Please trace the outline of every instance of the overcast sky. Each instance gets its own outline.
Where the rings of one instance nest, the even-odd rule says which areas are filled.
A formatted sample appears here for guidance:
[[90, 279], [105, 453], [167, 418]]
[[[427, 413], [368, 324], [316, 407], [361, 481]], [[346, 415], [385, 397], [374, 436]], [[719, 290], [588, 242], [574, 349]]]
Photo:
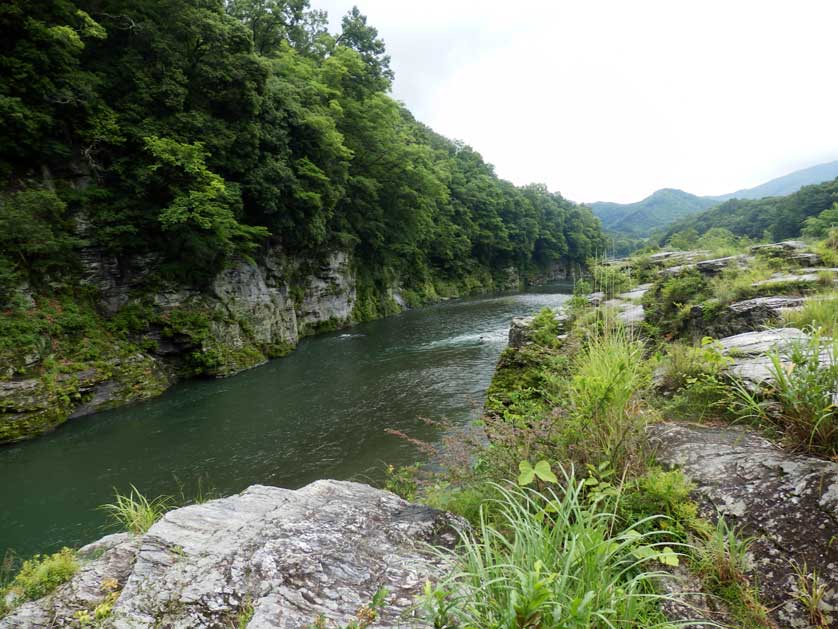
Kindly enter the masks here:
[[542, 182], [574, 201], [635, 201], [662, 187], [677, 187], [696, 194], [721, 194], [758, 184], [796, 169], [838, 158], [838, 0], [631, 0], [524, 0], [500, 2], [490, 0], [310, 0], [313, 7], [328, 10], [335, 31], [341, 16], [355, 3], [385, 40], [396, 76], [393, 92], [420, 120], [450, 138], [464, 140], [494, 165], [499, 176], [517, 183]]

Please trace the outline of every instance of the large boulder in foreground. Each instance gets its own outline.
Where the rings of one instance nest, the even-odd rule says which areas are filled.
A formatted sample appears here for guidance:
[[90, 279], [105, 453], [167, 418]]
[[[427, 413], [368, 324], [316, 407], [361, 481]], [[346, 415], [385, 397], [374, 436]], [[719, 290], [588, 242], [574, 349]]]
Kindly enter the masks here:
[[153, 627], [234, 627], [252, 613], [248, 629], [271, 628], [294, 629], [312, 626], [321, 617], [327, 626], [348, 624], [382, 587], [390, 591], [376, 627], [414, 626], [410, 611], [426, 580], [440, 578], [449, 565], [427, 545], [453, 546], [462, 522], [450, 514], [409, 503], [388, 492], [357, 483], [321, 480], [295, 491], [256, 485], [237, 495], [170, 511], [141, 538], [125, 535], [108, 537], [81, 553], [82, 568], [72, 580], [44, 599], [25, 604], [0, 621], [0, 628], [75, 626], [74, 614], [81, 610], [92, 610], [108, 594], [102, 583], [117, 584], [119, 596], [104, 626], [126, 629]]
[[721, 514], [730, 523], [741, 527], [741, 536], [755, 536], [751, 551], [753, 558], [752, 570], [763, 599], [779, 628], [807, 628], [812, 626], [808, 612], [799, 601], [800, 587], [792, 562], [817, 574], [826, 588], [826, 595], [820, 608], [830, 627], [838, 627], [838, 498], [838, 463], [785, 452], [767, 440], [751, 432], [741, 429], [672, 424], [659, 424], [649, 427], [650, 438], [657, 447], [656, 458], [666, 465], [679, 466], [695, 484], [703, 515], [714, 520]]

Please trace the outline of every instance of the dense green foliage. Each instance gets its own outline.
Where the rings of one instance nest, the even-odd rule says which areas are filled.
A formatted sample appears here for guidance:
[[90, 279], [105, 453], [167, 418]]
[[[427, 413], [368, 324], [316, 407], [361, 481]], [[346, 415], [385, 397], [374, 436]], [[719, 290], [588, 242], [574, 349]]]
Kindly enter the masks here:
[[680, 232], [692, 232], [702, 234], [712, 228], [725, 228], [735, 235], [753, 238], [766, 238], [776, 241], [800, 236], [805, 221], [813, 236], [821, 236], [831, 224], [828, 216], [824, 217], [823, 224], [806, 221], [831, 209], [838, 200], [838, 179], [805, 187], [793, 194], [781, 197], [769, 197], [753, 200], [733, 199], [707, 211], [691, 216], [672, 225], [662, 241], [667, 241]]
[[344, 16], [340, 34], [328, 34], [325, 13], [309, 8], [307, 0], [141, 0], [58, 0], [44, 4], [13, 0], [0, 7], [0, 110], [5, 124], [0, 128], [0, 223], [1, 230], [0, 285], [3, 302], [20, 282], [27, 281], [37, 289], [72, 281], [81, 248], [92, 246], [123, 261], [153, 253], [164, 277], [200, 285], [233, 257], [253, 256], [268, 242], [311, 258], [333, 248], [352, 251], [357, 265], [374, 281], [396, 277], [407, 287], [500, 273], [512, 266], [524, 272], [559, 261], [581, 263], [604, 246], [599, 224], [590, 212], [537, 185], [518, 188], [501, 180], [472, 148], [443, 138], [420, 123], [387, 93], [393, 76], [382, 40], [356, 8]]

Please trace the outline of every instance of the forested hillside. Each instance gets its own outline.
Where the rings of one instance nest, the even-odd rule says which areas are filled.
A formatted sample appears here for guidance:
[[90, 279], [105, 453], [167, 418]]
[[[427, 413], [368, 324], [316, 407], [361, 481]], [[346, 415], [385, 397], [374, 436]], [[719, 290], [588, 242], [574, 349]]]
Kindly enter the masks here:
[[829, 227], [838, 225], [838, 210], [832, 208], [838, 201], [838, 179], [820, 184], [808, 186], [791, 195], [750, 200], [732, 199], [706, 211], [691, 216], [673, 224], [663, 238], [663, 243], [679, 232], [700, 235], [713, 228], [724, 228], [736, 235], [759, 239], [780, 240], [807, 235], [822, 237]]
[[[642, 239], [652, 236], [656, 239], [665, 231], [670, 233], [680, 227], [668, 228], [675, 222], [730, 200], [760, 199], [793, 194], [804, 186], [826, 182], [838, 176], [838, 160], [798, 170], [755, 187], [717, 196], [699, 196], [676, 189], [660, 189], [639, 202], [627, 204], [597, 202], [589, 204], [595, 215], [601, 219], [603, 226], [612, 236], [617, 254], [627, 253], [644, 244]], [[735, 204], [729, 207], [739, 207]]]
[[660, 189], [641, 201], [630, 204], [599, 202], [591, 204], [593, 211], [601, 220], [605, 229], [634, 237], [647, 237], [654, 230], [669, 224], [675, 220], [710, 207], [717, 202], [676, 189]]
[[366, 278], [397, 277], [405, 287], [515, 268], [522, 271], [560, 262], [583, 262], [603, 245], [598, 219], [540, 185], [519, 188], [499, 179], [474, 149], [435, 134], [387, 94], [393, 77], [383, 41], [356, 8], [343, 18], [341, 33], [328, 34], [325, 13], [309, 7], [307, 0], [57, 0], [48, 2], [10, 1], [0, 6], [0, 109], [4, 123], [0, 131], [0, 296], [5, 302], [22, 282], [44, 292], [72, 285], [80, 265], [79, 250], [92, 247], [123, 260], [147, 254], [160, 261], [155, 277], [200, 286], [232, 259], [253, 255], [270, 242], [293, 254], [317, 256], [328, 250], [348, 251]]

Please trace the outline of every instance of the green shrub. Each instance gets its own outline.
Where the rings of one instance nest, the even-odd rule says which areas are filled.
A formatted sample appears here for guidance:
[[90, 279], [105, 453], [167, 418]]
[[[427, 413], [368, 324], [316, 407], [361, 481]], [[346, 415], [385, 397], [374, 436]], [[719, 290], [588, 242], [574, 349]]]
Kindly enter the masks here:
[[63, 548], [62, 550], [51, 555], [37, 555], [24, 562], [20, 570], [11, 583], [8, 589], [19, 598], [25, 600], [35, 600], [45, 596], [70, 579], [80, 568], [74, 552], [68, 548]]
[[461, 532], [461, 546], [453, 558], [456, 566], [452, 574], [434, 587], [427, 585], [424, 602], [427, 618], [434, 627], [561, 627], [565, 629], [588, 629], [594, 627], [663, 627], [668, 625], [657, 607], [663, 597], [655, 593], [656, 573], [649, 568], [654, 560], [677, 564], [677, 553], [657, 542], [654, 534], [640, 532], [636, 526], [621, 527], [617, 515], [601, 503], [586, 500], [582, 485], [570, 473], [556, 492], [541, 493], [517, 488], [497, 487], [499, 496], [490, 507], [500, 516], [501, 525], [495, 526], [482, 516], [476, 530]]
[[719, 376], [732, 361], [722, 353], [720, 343], [706, 336], [697, 347], [680, 342], [667, 345], [666, 354], [658, 371], [658, 381], [660, 388], [673, 391], [683, 388], [703, 376]]
[[533, 319], [529, 332], [530, 340], [543, 347], [551, 348], [556, 347], [558, 343], [559, 325], [555, 312], [546, 306]]
[[619, 504], [619, 511], [626, 522], [644, 522], [648, 526], [644, 530], [658, 530], [668, 539], [674, 542], [686, 542], [690, 533], [699, 530], [706, 530], [706, 522], [698, 518], [698, 506], [689, 496], [695, 486], [678, 470], [665, 471], [657, 467], [653, 467], [634, 480], [628, 481]]
[[597, 264], [592, 267], [592, 271], [595, 290], [604, 292], [608, 298], [627, 290], [633, 285], [633, 280], [627, 272], [615, 265]]
[[683, 333], [685, 321], [690, 309], [690, 305], [699, 303], [712, 296], [711, 286], [706, 278], [695, 269], [688, 269], [674, 276], [658, 279], [643, 297], [642, 302], [644, 307], [647, 326], [652, 326], [656, 332], [668, 337], [677, 337]]

